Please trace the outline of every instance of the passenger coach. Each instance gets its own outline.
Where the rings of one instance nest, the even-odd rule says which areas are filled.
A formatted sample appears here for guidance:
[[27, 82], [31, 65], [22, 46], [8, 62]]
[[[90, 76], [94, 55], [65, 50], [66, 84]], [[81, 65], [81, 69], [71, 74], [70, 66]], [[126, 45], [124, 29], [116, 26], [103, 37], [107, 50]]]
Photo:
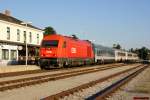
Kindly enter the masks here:
[[94, 44], [94, 48], [95, 58], [95, 63], [100, 64], [106, 63], [110, 63], [115, 62], [115, 50], [113, 48], [107, 47], [100, 45]]

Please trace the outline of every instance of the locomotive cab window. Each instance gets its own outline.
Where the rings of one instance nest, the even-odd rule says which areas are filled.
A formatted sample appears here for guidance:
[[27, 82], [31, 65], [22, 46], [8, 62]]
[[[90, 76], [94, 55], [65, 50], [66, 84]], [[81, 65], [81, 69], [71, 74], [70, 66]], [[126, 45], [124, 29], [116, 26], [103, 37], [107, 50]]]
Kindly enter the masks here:
[[45, 40], [42, 42], [42, 46], [45, 47], [58, 47], [58, 45], [59, 41], [57, 40]]

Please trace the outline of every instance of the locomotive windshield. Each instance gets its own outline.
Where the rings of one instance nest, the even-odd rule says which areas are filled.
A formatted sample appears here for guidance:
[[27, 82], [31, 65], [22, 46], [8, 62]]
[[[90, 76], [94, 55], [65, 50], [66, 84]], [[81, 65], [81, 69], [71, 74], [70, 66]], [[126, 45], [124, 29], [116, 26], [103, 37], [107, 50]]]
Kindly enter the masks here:
[[42, 42], [42, 46], [45, 47], [58, 47], [58, 42], [60, 41], [56, 40], [45, 40]]

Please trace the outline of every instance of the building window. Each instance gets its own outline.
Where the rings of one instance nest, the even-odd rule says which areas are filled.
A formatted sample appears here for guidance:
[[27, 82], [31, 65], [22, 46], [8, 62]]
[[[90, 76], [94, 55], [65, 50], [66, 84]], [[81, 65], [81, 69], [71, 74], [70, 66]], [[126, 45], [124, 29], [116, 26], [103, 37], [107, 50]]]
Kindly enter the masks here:
[[37, 34], [37, 44], [39, 44], [39, 34]]
[[26, 31], [24, 31], [24, 43], [26, 43]]
[[7, 49], [2, 49], [2, 59], [4, 60], [8, 60], [9, 58], [9, 50]]
[[7, 40], [10, 40], [10, 27], [7, 27]]
[[32, 33], [30, 31], [29, 36], [29, 41], [31, 44], [32, 40]]
[[17, 51], [15, 50], [11, 50], [11, 60], [16, 60], [17, 58]]
[[17, 41], [20, 41], [20, 31], [21, 30], [17, 29]]

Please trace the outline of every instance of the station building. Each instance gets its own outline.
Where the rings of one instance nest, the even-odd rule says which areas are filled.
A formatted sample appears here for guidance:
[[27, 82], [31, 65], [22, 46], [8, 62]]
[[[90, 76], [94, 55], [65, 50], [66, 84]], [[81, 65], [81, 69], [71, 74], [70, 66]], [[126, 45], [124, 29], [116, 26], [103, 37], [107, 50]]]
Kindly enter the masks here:
[[26, 42], [27, 40], [28, 56], [28, 60], [30, 61], [35, 60], [36, 56], [38, 56], [38, 52], [42, 38], [43, 38], [43, 30], [34, 26], [30, 24], [23, 25], [23, 21], [22, 21], [10, 15], [10, 11], [6, 10], [4, 13], [0, 13], [0, 66], [3, 65], [16, 64], [25, 62], [26, 48]]

